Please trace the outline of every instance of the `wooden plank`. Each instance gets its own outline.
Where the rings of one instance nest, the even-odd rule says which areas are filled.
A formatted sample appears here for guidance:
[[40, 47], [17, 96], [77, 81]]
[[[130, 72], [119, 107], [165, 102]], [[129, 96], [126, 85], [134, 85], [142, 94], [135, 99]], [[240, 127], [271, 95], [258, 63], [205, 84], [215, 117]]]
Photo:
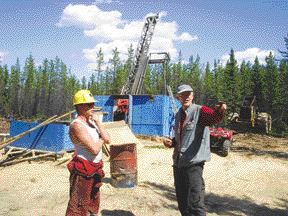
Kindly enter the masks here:
[[37, 156], [33, 156], [29, 157], [16, 160], [8, 162], [2, 164], [2, 166], [6, 166], [15, 164], [26, 161], [31, 161], [37, 159], [46, 157], [53, 156], [56, 154], [54, 153], [51, 152], [51, 153], [42, 154]]
[[[21, 151], [22, 150], [26, 150], [27, 151], [28, 150], [33, 150], [31, 149], [27, 148], [23, 148], [19, 147], [7, 146], [9, 147], [5, 147], [10, 149], [11, 147], [13, 150], [17, 150]], [[50, 151], [35, 149], [33, 149], [34, 152], [35, 150], [35, 153], [57, 153], [55, 152]]]

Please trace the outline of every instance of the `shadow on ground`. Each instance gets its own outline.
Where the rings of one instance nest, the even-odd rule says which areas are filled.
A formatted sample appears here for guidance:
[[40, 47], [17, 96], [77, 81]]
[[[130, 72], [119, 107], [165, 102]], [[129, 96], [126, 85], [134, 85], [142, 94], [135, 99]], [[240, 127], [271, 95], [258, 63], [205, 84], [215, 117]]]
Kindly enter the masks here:
[[207, 209], [209, 213], [215, 213], [221, 215], [229, 215], [234, 216], [238, 215], [255, 216], [261, 216], [265, 215], [274, 216], [288, 216], [288, 199], [279, 199], [273, 203], [282, 208], [271, 208], [264, 205], [260, 205], [255, 203], [249, 198], [240, 199], [236, 197], [230, 196], [219, 196], [215, 194], [206, 194], [206, 201], [205, 201]]
[[[260, 205], [255, 203], [248, 197], [241, 199], [237, 197], [231, 196], [221, 196], [211, 193], [206, 195], [205, 200], [206, 207], [208, 213], [215, 213], [219, 215], [225, 215], [234, 216], [238, 215], [255, 216], [288, 216], [288, 199], [280, 199], [276, 200], [273, 204], [279, 206], [279, 208], [271, 208], [265, 205], [266, 204]], [[168, 204], [164, 207], [170, 208], [177, 209], [177, 204], [175, 204], [176, 200], [175, 192], [174, 188], [161, 184], [153, 182], [142, 182], [151, 188], [156, 193], [163, 196], [171, 202], [171, 204]]]
[[283, 159], [288, 159], [288, 153], [286, 152], [273, 151], [265, 150], [260, 150], [252, 147], [236, 146], [232, 146], [231, 150], [234, 152], [245, 153], [253, 155], [262, 156], [270, 156], [274, 158]]
[[123, 210], [102, 210], [101, 213], [102, 216], [135, 216], [132, 212]]

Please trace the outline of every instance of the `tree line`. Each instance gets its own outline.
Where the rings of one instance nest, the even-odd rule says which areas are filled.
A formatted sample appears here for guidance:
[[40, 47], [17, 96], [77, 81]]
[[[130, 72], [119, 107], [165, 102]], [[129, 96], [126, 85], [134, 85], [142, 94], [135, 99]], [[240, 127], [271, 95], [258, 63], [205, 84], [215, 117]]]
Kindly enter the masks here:
[[[255, 58], [254, 62], [236, 62], [233, 48], [231, 49], [230, 57], [226, 64], [221, 64], [215, 59], [213, 67], [209, 63], [201, 64], [199, 56], [191, 56], [188, 63], [184, 63], [180, 52], [177, 62], [173, 63], [166, 62], [160, 65], [148, 65], [144, 81], [143, 94], [167, 94], [165, 84], [169, 85], [175, 94], [177, 86], [184, 83], [189, 84], [193, 87], [195, 96], [195, 102], [201, 104], [206, 104], [209, 99], [212, 99], [224, 101], [228, 104], [229, 112], [239, 112], [244, 96], [251, 95], [255, 95], [257, 100], [259, 111], [265, 111], [269, 113], [274, 117], [288, 119], [287, 112], [288, 108], [288, 37], [284, 38], [287, 50], [283, 51], [279, 51], [282, 55], [282, 59], [278, 60], [271, 53], [265, 58], [266, 64], [260, 64], [258, 57]], [[106, 95], [119, 94], [126, 80], [133, 63], [134, 51], [132, 45], [128, 49], [128, 57], [124, 62], [120, 60], [118, 48], [114, 49], [108, 64], [104, 62], [104, 55], [101, 49], [97, 52], [96, 68], [90, 77], [83, 76], [80, 80], [68, 69], [66, 64], [58, 57], [50, 60], [44, 59], [41, 65], [37, 66], [31, 53], [26, 60], [23, 68], [20, 67], [19, 58], [9, 69], [7, 65], [0, 65], [0, 116], [13, 116], [17, 118], [39, 118], [62, 114], [73, 109], [72, 102], [72, 98], [75, 92], [80, 89], [88, 89], [95, 95]]]

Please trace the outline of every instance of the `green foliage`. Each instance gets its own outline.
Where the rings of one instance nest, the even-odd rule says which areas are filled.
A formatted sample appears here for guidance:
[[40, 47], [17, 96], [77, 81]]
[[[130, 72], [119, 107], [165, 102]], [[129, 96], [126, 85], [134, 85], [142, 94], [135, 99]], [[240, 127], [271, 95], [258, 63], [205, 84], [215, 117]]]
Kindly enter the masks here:
[[[243, 61], [239, 66], [235, 58], [233, 49], [232, 48], [227, 64], [221, 64], [215, 60], [213, 69], [208, 62], [206, 65], [201, 65], [199, 55], [195, 58], [191, 56], [188, 64], [183, 63], [181, 51], [179, 52], [178, 61], [175, 63], [168, 63], [164, 65], [149, 65], [146, 69], [146, 74], [144, 78], [143, 94], [167, 94], [165, 85], [169, 85], [174, 93], [180, 84], [190, 84], [194, 90], [195, 103], [205, 104], [205, 99], [213, 99], [224, 101], [228, 104], [229, 111], [234, 112], [238, 112], [244, 96], [249, 95], [255, 95], [257, 100], [259, 111], [264, 111], [272, 114], [273, 118], [278, 118], [284, 123], [281, 125], [287, 125], [288, 117], [288, 67], [285, 54], [279, 65], [271, 53], [267, 56], [265, 65], [260, 65], [257, 56], [253, 64], [247, 63]], [[0, 65], [0, 116], [7, 116], [11, 114], [17, 117], [24, 118], [40, 118], [63, 113], [73, 109], [72, 102], [72, 98], [76, 91], [82, 88], [88, 88], [95, 95], [100, 95], [119, 94], [123, 86], [126, 81], [134, 61], [134, 51], [132, 45], [128, 49], [128, 55], [126, 61], [121, 62], [117, 48], [114, 49], [109, 64], [104, 64], [104, 55], [101, 48], [97, 53], [96, 62], [96, 67], [90, 77], [84, 76], [80, 80], [68, 70], [66, 66], [58, 56], [52, 60], [45, 59], [39, 67], [35, 67], [35, 61], [32, 55], [28, 56], [22, 71], [19, 62], [18, 58], [16, 64], [11, 66], [10, 72], [7, 65]], [[287, 47], [287, 38], [285, 38], [286, 45]], [[278, 130], [282, 131], [283, 127]]]
[[191, 56], [189, 62], [186, 74], [184, 73], [183, 79], [182, 79], [180, 84], [183, 83], [189, 84], [192, 86], [194, 94], [194, 99], [195, 103], [199, 103], [202, 97], [201, 96], [202, 85], [201, 80], [200, 60], [200, 59], [201, 58], [197, 55], [195, 62], [193, 56]]
[[244, 98], [244, 96], [248, 96], [253, 94], [252, 88], [253, 84], [252, 79], [252, 75], [250, 67], [250, 63], [246, 63], [244, 60], [241, 64], [240, 69], [240, 88], [241, 98]]
[[284, 51], [280, 51], [279, 49], [279, 51], [283, 57], [283, 62], [284, 60], [287, 64], [288, 62], [288, 33], [286, 38], [285, 36], [284, 39], [286, 50]]
[[214, 99], [216, 98], [215, 89], [215, 83], [213, 74], [210, 70], [210, 65], [211, 64], [207, 63], [204, 74], [203, 81], [203, 85], [202, 94], [204, 98], [204, 101], [207, 101], [207, 99]]
[[258, 108], [259, 106], [259, 111], [264, 111], [266, 110], [265, 106], [264, 91], [264, 71], [262, 66], [260, 65], [258, 57], [256, 57], [254, 63], [254, 64], [252, 67], [252, 83], [253, 95], [256, 96], [257, 102]]
[[224, 69], [221, 64], [217, 64], [215, 60], [214, 65], [214, 78], [215, 84], [214, 88], [215, 94], [217, 99], [221, 101], [226, 101], [225, 97], [224, 96], [224, 84], [223, 86], [224, 80]]
[[236, 112], [239, 110], [241, 98], [240, 93], [240, 89], [239, 70], [237, 64], [237, 62], [235, 58], [233, 49], [232, 49], [230, 54], [230, 58], [228, 62], [224, 71], [224, 88], [223, 95], [225, 96], [225, 100], [229, 108], [232, 113]]
[[279, 77], [280, 95], [279, 100], [279, 107], [281, 115], [281, 117], [282, 117], [284, 113], [288, 113], [288, 76], [288, 63], [284, 61], [281, 61], [279, 68], [280, 72]]
[[268, 57], [266, 57], [266, 64], [264, 76], [264, 96], [266, 103], [267, 101], [268, 108], [272, 113], [278, 111], [280, 102], [280, 91], [279, 74], [275, 60], [271, 52], [270, 53]]

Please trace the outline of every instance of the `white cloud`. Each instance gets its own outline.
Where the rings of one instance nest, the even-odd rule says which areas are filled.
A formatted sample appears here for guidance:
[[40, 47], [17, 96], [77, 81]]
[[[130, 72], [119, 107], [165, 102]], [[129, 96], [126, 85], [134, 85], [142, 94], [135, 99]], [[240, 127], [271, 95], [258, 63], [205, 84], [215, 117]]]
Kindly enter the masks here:
[[[134, 20], [130, 21], [122, 19], [122, 13], [116, 10], [112, 11], [105, 11], [98, 8], [96, 4], [88, 5], [78, 4], [80, 5], [75, 5], [69, 4], [64, 10], [60, 19], [57, 24], [59, 27], [74, 26], [82, 29], [85, 36], [93, 38], [99, 42], [92, 48], [88, 48], [83, 50], [84, 57], [93, 65], [96, 61], [96, 56], [101, 46], [106, 61], [111, 58], [113, 49], [118, 48], [121, 59], [126, 59], [128, 56], [122, 53], [126, 53], [131, 43], [135, 50], [140, 38], [145, 19], [141, 20]], [[177, 22], [166, 22], [161, 19], [168, 14], [164, 11], [159, 12], [159, 20], [156, 25], [149, 52], [169, 52], [171, 59], [177, 58], [178, 53], [174, 44], [175, 41], [187, 42], [197, 40], [197, 36], [192, 36], [187, 32], [179, 33]], [[98, 3], [103, 2], [107, 3], [111, 1], [97, 1]], [[151, 12], [144, 17], [153, 15]]]
[[191, 36], [189, 33], [185, 32], [181, 34], [178, 38], [178, 40], [183, 41], [189, 41], [198, 40], [198, 37], [196, 36]]
[[60, 27], [70, 26], [74, 26], [85, 29], [97, 28], [101, 28], [102, 25], [108, 25], [115, 26], [121, 24], [122, 20], [121, 19], [122, 14], [120, 12], [116, 11], [112, 11], [106, 12], [101, 10], [95, 5], [89, 5], [89, 6], [81, 4], [76, 5], [70, 4], [64, 9], [64, 10], [61, 17], [59, 22], [56, 25]]
[[[235, 59], [237, 60], [238, 64], [241, 64], [242, 61], [248, 62], [249, 61], [253, 64], [257, 55], [258, 58], [260, 64], [266, 64], [265, 59], [269, 54], [271, 51], [273, 55], [275, 55], [275, 51], [269, 50], [262, 50], [258, 48], [249, 48], [243, 51], [234, 51]], [[221, 62], [224, 64], [226, 64], [228, 59], [230, 58], [230, 55], [227, 53], [221, 57]]]
[[0, 65], [3, 61], [4, 62], [5, 57], [8, 55], [8, 52], [2, 51], [0, 51]]
[[120, 3], [120, 1], [116, 0], [95, 0], [94, 4], [98, 5], [101, 4], [107, 4], [116, 3]]

